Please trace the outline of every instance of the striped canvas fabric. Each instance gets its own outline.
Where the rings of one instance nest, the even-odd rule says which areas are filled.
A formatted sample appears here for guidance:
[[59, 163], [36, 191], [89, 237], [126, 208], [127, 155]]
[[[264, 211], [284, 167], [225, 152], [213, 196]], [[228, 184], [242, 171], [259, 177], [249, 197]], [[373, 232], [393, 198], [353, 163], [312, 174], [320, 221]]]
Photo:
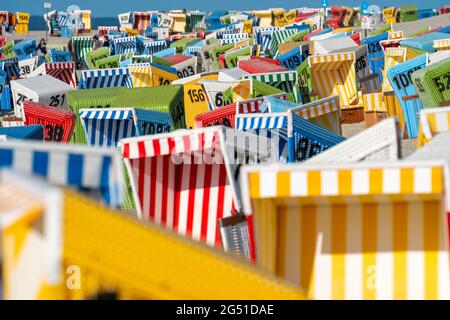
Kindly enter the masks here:
[[340, 135], [342, 134], [341, 127], [340, 108], [339, 99], [338, 95], [326, 98], [320, 99], [291, 109], [290, 112], [299, 116], [321, 127], [329, 130], [335, 133]]
[[[235, 116], [237, 113], [242, 114], [252, 113], [256, 112], [260, 112], [260, 108], [264, 101], [264, 97], [260, 97], [254, 99], [239, 101], [235, 103], [222, 107], [217, 108], [209, 112], [201, 114], [196, 117], [196, 123], [197, 127], [204, 127], [216, 125], [222, 125], [228, 127], [235, 128]], [[279, 94], [271, 96], [281, 99], [286, 100], [288, 95], [284, 94]]]
[[259, 25], [263, 27], [270, 27], [272, 23], [272, 11], [270, 10], [260, 10], [258, 11], [254, 11], [253, 14], [256, 18], [259, 18]]
[[119, 54], [137, 53], [137, 41], [136, 37], [126, 37], [122, 38], [117, 38], [112, 41], [114, 48], [114, 54], [118, 55]]
[[404, 38], [404, 36], [403, 31], [390, 31], [392, 32], [388, 32], [388, 40], [399, 39]]
[[255, 44], [259, 44], [261, 45], [263, 43], [262, 38], [263, 33], [272, 35], [275, 31], [276, 31], [281, 29], [278, 27], [253, 27], [252, 29], [253, 33], [253, 37], [255, 40]]
[[[151, 220], [181, 234], [212, 246], [221, 247], [221, 243], [218, 228], [219, 219], [230, 216], [234, 208], [241, 211], [240, 196], [235, 186], [235, 178], [238, 173], [235, 157], [249, 156], [247, 160], [239, 158], [244, 163], [255, 161], [265, 153], [252, 148], [251, 140], [257, 142], [257, 137], [244, 133], [235, 133], [229, 129], [226, 133], [227, 141], [225, 145], [224, 127], [211, 127], [191, 130], [187, 132], [176, 132], [154, 136], [148, 136], [122, 140], [120, 145], [131, 181], [134, 197], [140, 217], [145, 220]], [[198, 161], [206, 159], [214, 154], [217, 161]], [[234, 139], [248, 139], [239, 143]], [[245, 141], [251, 141], [247, 148]]]
[[312, 119], [319, 116], [332, 112], [339, 111], [339, 101], [337, 96], [322, 99], [303, 105], [301, 105], [299, 110], [294, 112], [300, 116], [305, 119]]
[[10, 168], [16, 171], [26, 174], [35, 174], [44, 177], [51, 183], [60, 186], [69, 186], [84, 190], [89, 190], [95, 192], [101, 192], [104, 201], [113, 206], [118, 206], [121, 202], [123, 197], [121, 185], [123, 180], [120, 156], [116, 151], [102, 148], [84, 147], [64, 144], [52, 143], [39, 143], [35, 141], [31, 143], [14, 141], [15, 142], [5, 142], [0, 144], [0, 167], [5, 168]]
[[195, 29], [204, 28], [205, 26], [205, 17], [206, 13], [204, 12], [196, 11], [192, 11], [188, 13], [189, 17], [189, 26], [191, 29]]
[[445, 39], [435, 40], [433, 42], [433, 48], [434, 48], [439, 51], [440, 50], [449, 50], [450, 48], [450, 37], [449, 39]]
[[146, 38], [150, 38], [154, 40], [157, 40], [158, 38], [158, 32], [156, 31], [146, 31], [144, 34], [144, 35]]
[[242, 173], [241, 188], [249, 191], [244, 200], [245, 213], [253, 213], [257, 264], [263, 268], [306, 290], [312, 299], [449, 299], [450, 289], [448, 248], [443, 216], [445, 212], [444, 197], [444, 166], [431, 163], [416, 164], [404, 162], [392, 164], [355, 164], [350, 167], [281, 167], [277, 169], [266, 167], [245, 167]]
[[[261, 107], [265, 101], [265, 97], [260, 97], [256, 98], [247, 100], [239, 101], [236, 104], [236, 114], [245, 114], [258, 112], [262, 112]], [[275, 98], [280, 99], [286, 101], [287, 99], [287, 94], [283, 93], [284, 94], [277, 94], [271, 95], [269, 96]]]
[[333, 95], [339, 95], [341, 108], [347, 107], [354, 103], [357, 98], [357, 90], [355, 66], [355, 52], [350, 53], [334, 54], [327, 55], [313, 56], [308, 57], [308, 62], [311, 68], [313, 87], [316, 92], [323, 98]]
[[120, 143], [123, 156], [126, 160], [128, 172], [132, 183], [135, 201], [138, 206], [138, 211], [142, 219], [154, 221], [198, 241], [204, 242], [212, 246], [221, 246], [220, 237], [218, 230], [218, 219], [231, 215], [231, 211], [234, 206], [235, 193], [231, 184], [235, 182], [230, 181], [231, 173], [225, 164], [177, 164], [170, 155], [178, 153], [183, 153], [193, 160], [194, 153], [209, 150], [220, 150], [219, 134], [217, 128], [196, 130], [181, 134], [165, 134], [156, 139], [151, 136], [124, 140]]
[[98, 88], [121, 87], [125, 87], [132, 88], [132, 80], [130, 72], [128, 68], [117, 68], [115, 69], [84, 70], [82, 72], [78, 86], [78, 89], [94, 89]]
[[57, 15], [56, 19], [60, 27], [66, 27], [68, 22], [68, 17], [66, 12], [58, 12]]
[[245, 114], [250, 113], [261, 112], [260, 107], [264, 101], [264, 99], [262, 98], [256, 98], [254, 99], [246, 100], [242, 101], [238, 101], [236, 104], [236, 112], [239, 113], [243, 113]]
[[148, 29], [150, 26], [151, 14], [147, 12], [134, 12], [134, 17], [133, 22], [134, 20], [134, 26], [132, 26], [136, 29], [144, 31]]
[[223, 40], [230, 39], [240, 39], [240, 40], [249, 38], [249, 37], [248, 33], [226, 33], [228, 34], [223, 34]]
[[224, 38], [224, 35], [227, 34], [232, 34], [239, 33], [240, 30], [236, 28], [233, 26], [229, 26], [229, 28], [225, 28], [225, 29], [219, 31], [215, 31], [214, 34], [215, 34], [215, 38], [219, 40]]
[[364, 111], [372, 112], [373, 111], [377, 111], [386, 112], [386, 108], [384, 104], [383, 96], [382, 92], [374, 92], [376, 93], [363, 94], [363, 99]]
[[186, 14], [176, 13], [169, 13], [169, 16], [173, 18], [173, 22], [171, 28], [172, 32], [177, 32], [181, 33], [186, 32], [186, 24], [187, 26], [186, 19]]
[[81, 16], [81, 20], [83, 27], [84, 25], [84, 30], [91, 30], [91, 11], [89, 10], [82, 10]]
[[242, 41], [243, 40], [248, 39], [248, 34], [244, 34], [242, 35], [247, 35], [247, 37], [237, 38], [229, 38], [219, 39], [219, 41], [220, 45], [224, 45], [234, 43], [238, 43]]
[[154, 86], [153, 85], [152, 72], [152, 68], [150, 64], [148, 63], [144, 63], [140, 64], [133, 64], [128, 67], [129, 70], [132, 78], [133, 88]]
[[279, 129], [287, 127], [287, 123], [288, 119], [287, 115], [279, 115], [271, 114], [266, 116], [260, 116], [256, 117], [252, 115], [247, 116], [249, 117], [241, 116], [236, 117], [236, 129], [239, 130], [262, 129]]
[[97, 109], [80, 109], [79, 114], [83, 127], [88, 145], [93, 146], [97, 146], [116, 147], [120, 140], [124, 138], [133, 137], [137, 135], [137, 131], [133, 109], [114, 109], [107, 109], [109, 110]]
[[269, 31], [262, 31], [261, 34], [261, 51], [265, 53], [269, 51], [271, 40], [272, 40], [273, 32]]
[[100, 26], [97, 28], [100, 36], [103, 35], [108, 35], [109, 31], [118, 31], [118, 27], [116, 26]]
[[17, 58], [7, 58], [9, 59], [0, 60], [0, 70], [5, 72], [6, 74], [6, 84], [9, 85], [9, 84], [12, 79], [13, 78], [17, 78], [16, 79], [20, 77], [20, 70]]

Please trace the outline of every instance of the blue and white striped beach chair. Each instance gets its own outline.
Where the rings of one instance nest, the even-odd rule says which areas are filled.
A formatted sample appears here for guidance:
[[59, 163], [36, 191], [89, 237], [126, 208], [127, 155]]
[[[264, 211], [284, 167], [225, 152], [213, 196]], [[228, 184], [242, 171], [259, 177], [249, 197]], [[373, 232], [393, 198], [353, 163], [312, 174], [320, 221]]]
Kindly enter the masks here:
[[21, 173], [25, 174], [42, 176], [49, 182], [58, 186], [74, 187], [102, 200], [110, 206], [116, 207], [123, 203], [123, 174], [120, 154], [114, 149], [99, 148], [55, 143], [12, 141], [0, 142], [0, 168], [10, 168]]
[[78, 89], [94, 89], [98, 88], [121, 87], [125, 87], [132, 88], [132, 78], [128, 68], [116, 68], [114, 69], [83, 70], [81, 74], [80, 80], [78, 85]]
[[163, 50], [167, 48], [167, 44], [165, 40], [150, 40], [152, 41], [147, 40], [142, 43], [143, 47], [143, 52], [142, 50], [141, 54], [148, 55], [152, 55]]
[[116, 147], [121, 138], [133, 137], [137, 135], [136, 116], [134, 109], [130, 108], [123, 108], [118, 109], [114, 108], [112, 109], [80, 109], [79, 114], [83, 127], [88, 145], [93, 146], [99, 146]]
[[111, 43], [111, 54], [117, 54], [115, 55], [122, 54], [133, 53], [137, 53], [137, 38], [135, 37], [125, 37], [121, 38], [118, 38], [114, 39]]
[[143, 135], [149, 135], [170, 132], [172, 128], [172, 121], [169, 113], [159, 112], [150, 110], [130, 108], [111, 108], [107, 109], [80, 109], [79, 113], [88, 145], [93, 146], [112, 147], [116, 147], [118, 143], [121, 139]]
[[[269, 113], [247, 113], [249, 114], [236, 113], [236, 130], [244, 130], [242, 131], [254, 130], [259, 134], [270, 135], [268, 134], [280, 136], [280, 141], [287, 141], [288, 156], [287, 157], [288, 162], [299, 162], [304, 161], [344, 140], [345, 138], [333, 132], [316, 125], [309, 121], [292, 112], [289, 109], [285, 112]], [[283, 145], [279, 144], [279, 154], [281, 149]], [[271, 131], [267, 134], [265, 131]]]

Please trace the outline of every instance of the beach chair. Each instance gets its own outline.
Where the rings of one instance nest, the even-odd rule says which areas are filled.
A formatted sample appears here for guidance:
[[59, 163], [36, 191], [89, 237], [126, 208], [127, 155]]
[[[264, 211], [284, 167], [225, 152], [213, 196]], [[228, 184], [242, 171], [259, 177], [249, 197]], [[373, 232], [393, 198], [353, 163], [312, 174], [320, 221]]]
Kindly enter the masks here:
[[122, 140], [119, 145], [126, 164], [139, 217], [164, 226], [180, 234], [214, 247], [222, 248], [219, 230], [219, 220], [241, 211], [240, 190], [235, 188], [240, 164], [269, 161], [267, 148], [258, 148], [258, 143], [265, 144], [265, 140], [254, 135], [217, 126], [215, 127], [176, 131], [172, 133], [126, 139]]
[[76, 85], [75, 66], [74, 62], [45, 62], [35, 69], [29, 76], [30, 78], [46, 74], [64, 82], [70, 85], [76, 90]]
[[450, 291], [447, 227], [446, 218], [448, 193], [443, 186], [449, 181], [446, 161], [408, 160], [398, 162], [365, 162], [348, 165], [311, 165], [245, 166], [241, 172], [241, 188], [244, 192], [244, 212], [253, 217], [257, 265], [306, 291], [311, 299], [449, 299]]
[[[53, 185], [73, 187], [113, 207], [117, 207], [123, 202], [123, 179], [120, 156], [116, 151], [103, 148], [87, 147], [56, 143], [8, 141], [0, 143], [0, 168], [8, 168], [27, 175], [37, 175], [44, 178]], [[42, 125], [41, 130], [41, 141], [42, 139]], [[35, 126], [26, 126], [30, 128]]]
[[23, 108], [26, 126], [35, 125], [42, 125], [44, 128], [43, 140], [46, 141], [68, 143], [71, 139], [75, 124], [75, 115], [71, 112], [65, 109], [51, 107], [43, 105], [30, 101], [26, 101]]
[[95, 89], [99, 88], [120, 87], [125, 87], [132, 88], [132, 79], [128, 68], [117, 68], [113, 69], [84, 70], [83, 69], [78, 85], [78, 89]]
[[[108, 208], [89, 198], [72, 191], [56, 187], [35, 178], [21, 176], [16, 173], [3, 171], [0, 177], [0, 230], [3, 241], [2, 253], [4, 286], [3, 297], [8, 300], [23, 299], [98, 299], [102, 297], [113, 297], [121, 299], [228, 299], [232, 298], [253, 299], [305, 299], [305, 293], [260, 271], [250, 265], [200, 245], [195, 244], [154, 225], [138, 223], [121, 212]], [[84, 274], [79, 280], [80, 290], [66, 285], [80, 269]], [[130, 261], [137, 261], [137, 268], [129, 268]], [[104, 288], [114, 288], [105, 292]], [[23, 278], [29, 279], [25, 284]]]

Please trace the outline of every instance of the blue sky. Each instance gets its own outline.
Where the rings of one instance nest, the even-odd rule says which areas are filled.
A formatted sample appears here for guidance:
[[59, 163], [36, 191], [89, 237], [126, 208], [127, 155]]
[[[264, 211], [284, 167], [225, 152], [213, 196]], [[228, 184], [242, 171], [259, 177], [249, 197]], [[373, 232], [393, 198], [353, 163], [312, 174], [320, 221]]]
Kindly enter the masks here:
[[[313, 7], [320, 7], [322, 2], [318, 0], [301, 1], [295, 0], [260, 0], [256, 1], [244, 0], [230, 0], [226, 1], [212, 0], [52, 0], [45, 0], [53, 3], [53, 9], [64, 10], [70, 5], [77, 5], [83, 9], [88, 9], [92, 10], [94, 16], [103, 17], [115, 16], [119, 13], [136, 10], [161, 10], [180, 9], [184, 8], [189, 9], [209, 10], [230, 9], [246, 10], [251, 9], [263, 9], [273, 7], [280, 7], [289, 8], [306, 6]], [[0, 10], [5, 10], [14, 12], [19, 11], [29, 12], [32, 14], [41, 14], [45, 12], [43, 8], [44, 0], [1, 0], [0, 5]], [[398, 6], [410, 4], [416, 2], [409, 0], [383, 0], [371, 1], [369, 0], [370, 4], [375, 4], [382, 7], [386, 5], [393, 5]], [[420, 8], [437, 8], [447, 3], [448, 5], [448, 0], [430, 0], [417, 3]], [[342, 5], [359, 6], [362, 0], [329, 0], [330, 5]]]

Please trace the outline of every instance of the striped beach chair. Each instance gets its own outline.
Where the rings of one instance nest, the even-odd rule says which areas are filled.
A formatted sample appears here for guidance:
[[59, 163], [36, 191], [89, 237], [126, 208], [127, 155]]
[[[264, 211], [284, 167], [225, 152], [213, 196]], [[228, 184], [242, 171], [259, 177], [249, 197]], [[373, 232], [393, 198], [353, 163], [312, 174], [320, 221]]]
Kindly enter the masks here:
[[306, 160], [343, 141], [343, 137], [331, 131], [317, 125], [303, 118], [289, 109], [284, 112], [250, 113], [242, 114], [237, 109], [236, 116], [236, 129], [245, 131], [252, 130], [251, 132], [260, 131], [266, 136], [271, 133], [280, 136], [279, 156], [282, 156], [285, 143], [287, 142], [287, 149], [288, 153], [287, 158], [287, 162], [300, 162]]
[[116, 150], [54, 143], [23, 142], [13, 141], [8, 141], [0, 143], [0, 168], [8, 168], [27, 175], [37, 175], [43, 177], [52, 184], [59, 186], [73, 187], [94, 197], [106, 203], [111, 206], [116, 207], [122, 203], [123, 195], [123, 178], [120, 155]]
[[279, 44], [283, 43], [283, 41], [289, 37], [290, 37], [299, 32], [298, 30], [294, 29], [282, 29], [274, 31], [270, 41], [269, 50], [273, 57], [278, 55], [278, 48]]
[[408, 137], [413, 138], [418, 136], [418, 122], [417, 115], [423, 108], [423, 104], [420, 99], [406, 100], [408, 97], [417, 95], [416, 89], [411, 79], [411, 73], [417, 70], [424, 68], [428, 62], [428, 56], [425, 54], [393, 66], [387, 71], [387, 76], [392, 88], [396, 95], [399, 102], [402, 107], [408, 133]]
[[83, 127], [88, 145], [95, 146], [99, 146], [116, 147], [120, 140], [126, 138], [144, 135], [152, 135], [170, 132], [173, 127], [173, 123], [170, 114], [156, 111], [142, 109], [128, 108], [110, 108], [108, 109], [81, 109], [79, 114]]
[[72, 37], [71, 42], [72, 40], [72, 45], [76, 64], [77, 63], [83, 63], [85, 55], [87, 52], [92, 51], [93, 47], [93, 40], [91, 37], [87, 37], [83, 36], [79, 37], [78, 36], [76, 37]]
[[298, 104], [287, 101], [284, 97], [281, 99], [276, 96], [265, 96], [263, 105], [260, 107], [261, 113], [262, 110], [270, 112], [283, 112], [287, 111], [295, 114], [321, 127], [331, 131], [338, 135], [342, 135], [339, 96], [333, 96], [298, 105]]
[[355, 65], [355, 52], [343, 53], [315, 56], [311, 56], [308, 58], [308, 62], [311, 68], [313, 89], [323, 98], [333, 95], [338, 95], [340, 99], [340, 104], [341, 108], [345, 108], [353, 104], [358, 98]]
[[78, 89], [95, 89], [99, 88], [120, 87], [125, 87], [132, 88], [132, 78], [130, 72], [128, 68], [118, 68], [114, 69], [110, 69], [88, 70], [83, 70], [81, 74], [80, 80], [78, 85]]
[[42, 125], [32, 125], [28, 126], [16, 126], [4, 127], [0, 127], [0, 135], [4, 135], [10, 138], [20, 140], [25, 140], [42, 141], [44, 135], [43, 131], [44, 129]]
[[219, 43], [222, 45], [233, 43], [236, 43], [249, 38], [249, 34], [245, 33], [234, 33], [232, 34], [224, 34], [222, 39], [219, 40]]
[[[237, 132], [220, 127], [210, 127], [159, 135], [125, 139], [120, 142], [120, 146], [130, 178], [139, 217], [144, 221], [149, 220], [185, 236], [214, 247], [222, 248], [218, 224], [220, 219], [233, 215], [241, 210], [240, 191], [235, 188], [239, 170], [239, 164], [263, 162], [268, 150], [257, 150], [258, 137], [247, 133]], [[212, 155], [217, 161], [208, 161]]]
[[133, 137], [137, 135], [136, 120], [136, 114], [134, 108], [110, 108], [106, 109], [81, 109], [79, 112], [79, 116], [82, 123], [88, 145], [91, 146], [97, 146], [116, 147], [119, 141], [124, 138]]
[[442, 107], [438, 108], [427, 108], [420, 111], [419, 120], [419, 129], [417, 145], [420, 147], [426, 144], [436, 135], [440, 133], [450, 131], [450, 107]]
[[132, 78], [133, 88], [153, 86], [152, 67], [150, 63], [133, 63], [128, 66], [129, 70]]
[[143, 45], [144, 49], [142, 54], [147, 55], [152, 55], [163, 50], [167, 48], [167, 44], [165, 40], [156, 40], [152, 41], [147, 41], [143, 42]]
[[447, 164], [440, 162], [411, 160], [396, 162], [365, 162], [348, 165], [258, 166], [245, 166], [241, 172], [241, 189], [244, 193], [244, 212], [253, 217], [255, 237], [256, 260], [259, 267], [292, 283], [306, 291], [311, 299], [450, 299], [450, 289], [447, 226], [444, 216], [448, 210], [448, 192], [444, 187], [449, 180]]

